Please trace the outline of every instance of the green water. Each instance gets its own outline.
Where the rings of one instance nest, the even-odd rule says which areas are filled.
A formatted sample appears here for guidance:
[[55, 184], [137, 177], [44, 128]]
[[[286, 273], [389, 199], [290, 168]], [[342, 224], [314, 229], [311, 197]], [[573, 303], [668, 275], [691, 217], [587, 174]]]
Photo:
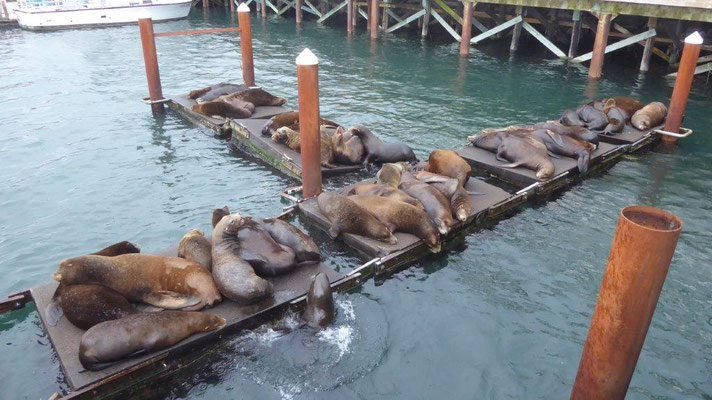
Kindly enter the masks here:
[[[301, 331], [286, 335], [263, 329], [226, 340], [195, 364], [159, 384], [159, 398], [356, 398], [381, 399], [568, 398], [620, 209], [635, 203], [665, 208], [684, 220], [683, 232], [629, 391], [629, 399], [712, 398], [712, 259], [710, 223], [712, 180], [710, 89], [701, 78], [691, 94], [685, 125], [696, 131], [672, 152], [649, 152], [627, 157], [602, 176], [587, 180], [546, 203], [535, 204], [481, 232], [464, 237], [455, 249], [441, 256], [430, 257], [385, 280], [369, 281], [359, 291], [340, 297], [337, 325], [321, 335]], [[263, 217], [278, 215], [286, 204], [277, 200], [280, 190], [295, 183], [266, 167], [230, 153], [221, 142], [172, 113], [157, 119], [138, 99], [147, 94], [137, 27], [123, 27], [35, 33], [14, 29], [0, 29], [0, 292], [4, 296], [48, 281], [59, 260], [126, 239], [141, 244], [145, 252], [172, 246], [192, 227], [209, 228], [211, 209], [226, 204], [240, 213]], [[320, 57], [321, 115], [345, 124], [364, 123], [385, 139], [408, 141], [422, 160], [434, 148], [457, 148], [466, 136], [483, 128], [546, 120], [587, 99], [586, 68], [552, 60], [539, 48], [510, 58], [505, 42], [485, 44], [463, 62], [457, 57], [457, 44], [444, 40], [421, 42], [413, 36], [397, 34], [372, 45], [362, 30], [350, 41], [342, 27], [320, 26], [310, 20], [298, 31], [291, 20], [269, 18], [265, 23], [253, 18], [256, 82], [296, 104], [295, 56], [306, 46]], [[68, 389], [33, 307], [0, 317], [0, 386], [3, 398], [42, 398]], [[234, 34], [220, 34], [157, 39], [164, 93], [175, 94], [224, 80], [240, 81], [240, 61]], [[669, 99], [672, 83], [654, 74], [640, 76], [634, 68], [609, 61], [597, 90], [599, 96], [632, 95], [646, 101]], [[344, 272], [360, 262], [348, 248], [310, 230], [329, 257], [329, 265]], [[228, 18], [217, 9], [207, 18], [198, 10], [187, 20], [156, 25], [156, 31], [228, 25]], [[335, 188], [342, 179], [326, 183]]]

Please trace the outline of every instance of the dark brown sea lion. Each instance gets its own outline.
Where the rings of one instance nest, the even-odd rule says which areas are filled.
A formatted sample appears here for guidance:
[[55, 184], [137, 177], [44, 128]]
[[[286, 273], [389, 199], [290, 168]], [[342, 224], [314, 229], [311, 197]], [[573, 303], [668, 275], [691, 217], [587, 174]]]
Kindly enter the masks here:
[[608, 125], [605, 127], [601, 133], [608, 135], [613, 135], [621, 132], [624, 130], [626, 123], [630, 116], [626, 114], [623, 110], [617, 107], [612, 107], [607, 114], [609, 121]]
[[449, 199], [445, 198], [438, 190], [427, 184], [416, 180], [401, 182], [399, 188], [411, 196], [417, 199], [424, 207], [426, 212], [437, 228], [440, 233], [444, 235], [449, 232], [454, 222], [453, 215]]
[[453, 150], [436, 149], [429, 154], [427, 171], [457, 179], [460, 186], [464, 187], [471, 175], [471, 166]]
[[348, 197], [357, 204], [370, 212], [380, 221], [384, 223], [389, 230], [393, 232], [402, 232], [412, 234], [424, 241], [431, 251], [435, 253], [439, 252], [441, 247], [440, 244], [438, 231], [433, 224], [426, 212], [406, 203], [392, 199], [375, 196], [354, 195]]
[[553, 176], [555, 172], [555, 167], [548, 155], [545, 145], [532, 138], [512, 135], [503, 138], [497, 152], [497, 159], [501, 161], [508, 161], [512, 163], [501, 166], [505, 168], [509, 168], [524, 167], [536, 171], [536, 177], [541, 180], [547, 179]]
[[577, 111], [569, 109], [565, 110], [562, 116], [559, 121], [561, 123], [566, 126], [577, 126], [582, 127], [586, 124], [580, 119]]
[[343, 233], [350, 233], [393, 244], [397, 244], [397, 239], [387, 227], [369, 212], [358, 205], [352, 200], [347, 197], [332, 193], [323, 192], [318, 196], [317, 200], [320, 211], [324, 214], [331, 223], [331, 227], [327, 233], [333, 238], [336, 238]]
[[81, 339], [79, 349], [79, 359], [83, 367], [89, 370], [99, 370], [107, 367], [117, 361], [136, 355], [143, 354], [169, 347], [196, 333], [211, 331], [225, 326], [226, 322], [222, 317], [203, 312], [165, 311], [158, 313], [139, 313], [115, 320], [103, 322], [94, 326], [84, 333]]
[[254, 113], [255, 109], [255, 104], [234, 97], [230, 97], [233, 95], [225, 95], [227, 96], [222, 96], [217, 99], [217, 101], [222, 101], [227, 103], [235, 107], [247, 110], [250, 114]]
[[606, 114], [602, 111], [597, 109], [592, 106], [585, 105], [576, 110], [580, 118], [585, 124], [586, 127], [593, 130], [602, 130], [608, 123], [608, 118]]
[[195, 100], [199, 103], [213, 101], [222, 96], [248, 89], [247, 85], [239, 84], [232, 84], [223, 82], [213, 86], [202, 89], [191, 91], [188, 95], [188, 97]]
[[583, 141], [564, 135], [559, 135], [551, 131], [541, 129], [532, 131], [529, 136], [544, 144], [549, 152], [559, 155], [576, 159], [578, 168], [581, 173], [586, 173], [588, 169], [590, 162], [591, 153], [594, 149], [594, 145], [590, 143]]
[[309, 236], [293, 225], [280, 219], [263, 219], [262, 224], [265, 230], [267, 231], [274, 241], [281, 245], [291, 248], [295, 253], [296, 262], [300, 264], [305, 264], [318, 263], [321, 259], [321, 255], [318, 247], [315, 243]]
[[111, 320], [118, 319], [137, 312], [133, 305], [123, 296], [115, 291], [105, 286], [89, 284], [79, 284], [77, 285], [61, 285], [58, 289], [60, 301], [64, 316], [74, 325], [81, 329], [86, 330], [99, 323]]
[[384, 163], [376, 175], [377, 181], [379, 184], [397, 188], [401, 181], [404, 168], [401, 164], [395, 163]]
[[[282, 127], [288, 127], [293, 130], [299, 131], [299, 114], [298, 110], [293, 112], [288, 112], [279, 114], [269, 119], [261, 131], [262, 135], [271, 136], [278, 129]], [[332, 128], [338, 128], [340, 125], [332, 121], [320, 117], [320, 125], [326, 125]]]
[[637, 100], [629, 97], [612, 97], [610, 98], [605, 98], [597, 100], [589, 104], [600, 110], [603, 110], [606, 103], [610, 100], [614, 101], [614, 106], [619, 108], [623, 110], [627, 115], [633, 115], [637, 111], [644, 107], [644, 104]]
[[366, 156], [364, 160], [364, 165], [367, 166], [371, 163], [394, 163], [404, 161], [412, 162], [418, 161], [412, 149], [404, 143], [398, 142], [384, 142], [374, 135], [369, 129], [362, 125], [353, 125], [346, 130], [361, 139], [366, 152]]
[[230, 215], [230, 211], [227, 205], [223, 207], [214, 210], [212, 216], [212, 227], [215, 228], [215, 227], [220, 221], [224, 216]]
[[113, 257], [89, 255], [65, 259], [60, 264], [58, 272], [54, 274], [54, 279], [64, 285], [83, 284], [97, 284], [109, 287], [133, 302], [140, 302], [167, 309], [199, 310], [207, 306], [211, 306], [222, 299], [209, 271], [198, 264], [178, 257], [165, 257], [147, 254], [125, 254]]
[[187, 260], [195, 262], [209, 270], [212, 270], [212, 255], [211, 257], [212, 248], [211, 243], [206, 239], [202, 230], [198, 229], [193, 229], [184, 235], [181, 240], [178, 247], [178, 256]]
[[365, 150], [361, 139], [355, 136], [351, 132], [347, 133], [342, 127], [338, 127], [332, 138], [335, 162], [346, 165], [353, 165], [362, 163], [365, 154]]
[[188, 98], [194, 100], [204, 95], [210, 91], [212, 87], [205, 87], [207, 88], [191, 90], [187, 95]]
[[321, 272], [312, 277], [310, 287], [306, 297], [306, 306], [301, 318], [302, 322], [314, 329], [321, 329], [333, 323], [335, 316], [335, 310], [332, 291], [328, 278], [325, 273]]
[[237, 302], [242, 305], [254, 303], [272, 295], [273, 288], [270, 282], [258, 276], [251, 265], [240, 257], [241, 244], [237, 236], [244, 221], [240, 214], [230, 214], [222, 218], [213, 229], [213, 248], [212, 252], [213, 266], [213, 277], [217, 286], [222, 294], [229, 299]]
[[241, 118], [248, 118], [253, 114], [247, 108], [239, 108], [229, 103], [218, 100], [208, 102], [195, 104], [191, 108], [192, 111], [203, 115], [209, 117], [232, 118], [240, 119]]
[[225, 101], [242, 100], [240, 101], [251, 103], [255, 106], [280, 106], [286, 103], [288, 101], [281, 97], [274, 96], [261, 88], [255, 87], [242, 90], [220, 97]]
[[136, 253], [140, 253], [140, 246], [139, 246], [128, 241], [122, 241], [109, 246], [103, 249], [91, 254], [93, 255], [108, 256], [114, 256], [124, 254]]
[[667, 108], [663, 103], [657, 102], [652, 102], [639, 110], [632, 115], [631, 120], [631, 124], [637, 129], [642, 131], [647, 130], [658, 125], [662, 124], [665, 120], [667, 113]]
[[381, 184], [357, 184], [347, 190], [345, 195], [361, 195], [380, 196], [404, 202], [423, 210], [425, 209], [419, 201], [401, 190], [394, 187]]
[[264, 227], [250, 217], [244, 215], [240, 226], [237, 231], [237, 239], [239, 243], [239, 250], [238, 255], [252, 266], [258, 275], [271, 277], [284, 274], [293, 270], [296, 265], [295, 253], [293, 249], [287, 246], [278, 244], [270, 235]]
[[533, 129], [544, 129], [549, 130], [558, 134], [568, 136], [591, 143], [598, 147], [599, 141], [598, 135], [587, 128], [583, 127], [567, 127], [556, 121], [547, 121], [549, 122], [544, 122], [533, 125]]

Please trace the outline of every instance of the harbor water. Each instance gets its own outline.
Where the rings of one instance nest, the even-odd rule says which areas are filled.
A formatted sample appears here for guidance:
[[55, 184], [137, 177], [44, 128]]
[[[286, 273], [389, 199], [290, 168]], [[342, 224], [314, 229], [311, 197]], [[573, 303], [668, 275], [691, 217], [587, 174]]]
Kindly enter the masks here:
[[[202, 358], [152, 388], [151, 396], [160, 398], [497, 399], [563, 399], [570, 393], [620, 210], [630, 204], [652, 205], [674, 212], [685, 225], [628, 393], [630, 399], [712, 399], [712, 232], [712, 131], [712, 91], [701, 76], [693, 87], [684, 124], [696, 132], [671, 151], [647, 151], [626, 157], [607, 172], [593, 177], [548, 200], [524, 207], [508, 219], [461, 238], [445, 254], [428, 257], [387, 278], [368, 281], [362, 288], [339, 296], [337, 324], [320, 333], [300, 330], [288, 334], [266, 327], [231, 337], [205, 350]], [[145, 253], [175, 245], [189, 228], [209, 230], [212, 209], [225, 205], [245, 215], [268, 217], [281, 213], [280, 190], [296, 183], [266, 166], [232, 153], [206, 129], [190, 124], [171, 111], [157, 117], [139, 99], [148, 95], [137, 26], [43, 32], [0, 29], [0, 291], [2, 297], [49, 281], [61, 259], [94, 251], [123, 239], [140, 244]], [[268, 18], [264, 23], [253, 15], [256, 82], [297, 108], [295, 56], [307, 46], [320, 58], [321, 115], [345, 125], [364, 124], [384, 139], [408, 142], [423, 160], [432, 149], [462, 147], [467, 136], [485, 128], [555, 119], [562, 111], [596, 97], [621, 95], [668, 102], [673, 83], [656, 72], [641, 76], [623, 53], [605, 66], [603, 79], [594, 87], [587, 82], [587, 68], [552, 59], [541, 49], [523, 45], [519, 54], [510, 57], [506, 41], [485, 43], [460, 60], [457, 44], [447, 40], [421, 40], [405, 33], [370, 42], [362, 24], [350, 40], [341, 23], [323, 27], [308, 19], [299, 30], [291, 19]], [[69, 390], [33, 305], [0, 317], [0, 399], [43, 398]], [[156, 38], [165, 95], [184, 93], [220, 81], [241, 81], [238, 41], [235, 33]], [[308, 229], [327, 254], [327, 265], [345, 273], [362, 262], [350, 249], [314, 229]], [[234, 25], [227, 13], [214, 8], [208, 16], [196, 9], [187, 20], [156, 24], [156, 32]], [[354, 178], [327, 180], [330, 189]], [[281, 323], [294, 324], [293, 316]]]

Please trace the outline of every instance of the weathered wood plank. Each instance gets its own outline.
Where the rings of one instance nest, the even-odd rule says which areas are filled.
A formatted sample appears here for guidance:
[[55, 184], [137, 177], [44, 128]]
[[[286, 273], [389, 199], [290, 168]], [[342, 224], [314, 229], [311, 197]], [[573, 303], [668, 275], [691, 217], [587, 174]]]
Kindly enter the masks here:
[[560, 58], [565, 59], [567, 58], [566, 54], [565, 54], [554, 44], [541, 34], [533, 27], [527, 22], [523, 20], [522, 24], [523, 28], [533, 36], [541, 43], [556, 55]]
[[522, 22], [522, 17], [518, 16], [481, 34], [471, 39], [471, 43], [475, 44], [489, 37], [509, 28], [517, 24]]

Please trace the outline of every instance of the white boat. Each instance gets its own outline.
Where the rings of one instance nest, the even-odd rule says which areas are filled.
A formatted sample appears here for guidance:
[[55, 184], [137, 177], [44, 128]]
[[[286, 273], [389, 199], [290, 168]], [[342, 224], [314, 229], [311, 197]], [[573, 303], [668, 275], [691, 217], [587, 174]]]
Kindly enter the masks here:
[[184, 18], [189, 14], [191, 6], [191, 0], [19, 0], [19, 6], [15, 11], [19, 25], [24, 28], [33, 30], [54, 29], [77, 27], [127, 24], [136, 23], [139, 18], [151, 18], [155, 21], [170, 20]]

